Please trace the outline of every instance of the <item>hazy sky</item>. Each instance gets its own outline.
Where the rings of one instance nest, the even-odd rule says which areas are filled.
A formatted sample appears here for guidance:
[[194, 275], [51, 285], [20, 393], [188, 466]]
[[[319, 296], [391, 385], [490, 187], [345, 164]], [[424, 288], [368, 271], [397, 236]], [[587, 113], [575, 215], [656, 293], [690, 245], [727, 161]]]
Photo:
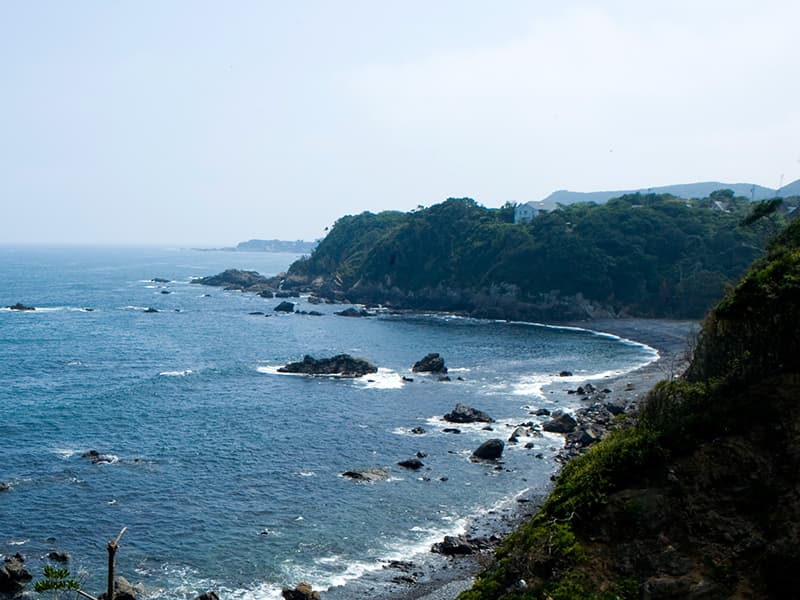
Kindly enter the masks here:
[[557, 189], [584, 191], [644, 187], [708, 180], [752, 182], [771, 187], [800, 178], [800, 3], [795, 0], [598, 1], [594, 2], [426, 0], [314, 1], [4, 0], [0, 12], [0, 242], [231, 244], [250, 238], [315, 239], [342, 214], [430, 205], [451, 196], [470, 196], [486, 206], [539, 199]]

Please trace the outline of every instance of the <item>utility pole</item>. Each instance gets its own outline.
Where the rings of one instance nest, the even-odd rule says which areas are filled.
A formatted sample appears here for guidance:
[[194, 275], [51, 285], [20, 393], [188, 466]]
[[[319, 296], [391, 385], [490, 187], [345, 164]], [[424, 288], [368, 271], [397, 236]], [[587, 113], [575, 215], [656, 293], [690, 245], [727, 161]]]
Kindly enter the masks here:
[[118, 549], [119, 543], [127, 528], [123, 527], [115, 540], [109, 540], [107, 547], [108, 553], [108, 570], [107, 593], [106, 600], [114, 600], [114, 569], [115, 555]]

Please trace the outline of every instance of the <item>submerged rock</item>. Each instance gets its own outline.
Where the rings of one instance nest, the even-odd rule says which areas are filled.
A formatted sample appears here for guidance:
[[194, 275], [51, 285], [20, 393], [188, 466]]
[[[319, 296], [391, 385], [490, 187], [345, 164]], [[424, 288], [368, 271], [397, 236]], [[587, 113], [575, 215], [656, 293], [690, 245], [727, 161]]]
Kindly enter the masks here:
[[160, 312], [156, 309], [152, 307], [148, 307], [142, 312], [147, 313], [157, 313]]
[[65, 563], [69, 561], [69, 555], [64, 552], [51, 551], [47, 554], [47, 558], [54, 561], [59, 562]]
[[113, 463], [117, 461], [117, 457], [113, 455], [109, 454], [102, 454], [95, 450], [91, 450], [81, 455], [82, 458], [85, 458], [90, 460], [92, 464], [109, 464]]
[[464, 423], [485, 422], [490, 423], [495, 421], [486, 413], [460, 403], [458, 403], [453, 411], [444, 415], [443, 420], [453, 423]]
[[497, 438], [488, 440], [480, 445], [472, 454], [472, 458], [483, 460], [498, 460], [502, 455], [504, 447], [504, 442]]
[[197, 596], [195, 600], [219, 600], [219, 597], [217, 593], [213, 591], [208, 591]]
[[447, 373], [447, 368], [445, 365], [444, 359], [437, 353], [431, 353], [415, 363], [412, 368], [412, 371], [417, 372], [427, 372], [439, 374], [443, 374]]
[[9, 484], [8, 484], [4, 482], [0, 482], [0, 492], [4, 492], [9, 490], [10, 488]]
[[376, 373], [378, 369], [366, 360], [353, 357], [347, 354], [340, 354], [331, 358], [315, 359], [307, 354], [301, 362], [291, 363], [279, 368], [277, 372], [288, 373], [299, 373], [313, 375], [339, 375], [343, 377], [359, 377], [369, 373]]
[[369, 469], [351, 471], [347, 471], [341, 474], [343, 477], [357, 481], [368, 482], [383, 481], [388, 479], [388, 473], [382, 469], [375, 468]]

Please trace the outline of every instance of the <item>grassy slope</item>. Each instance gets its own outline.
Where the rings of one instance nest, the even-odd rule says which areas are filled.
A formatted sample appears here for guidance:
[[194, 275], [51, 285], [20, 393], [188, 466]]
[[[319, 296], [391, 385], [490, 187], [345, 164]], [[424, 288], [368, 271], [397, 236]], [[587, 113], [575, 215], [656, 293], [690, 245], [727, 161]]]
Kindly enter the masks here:
[[552, 494], [542, 510], [503, 544], [493, 565], [483, 573], [472, 590], [462, 593], [461, 600], [543, 598], [764, 598], [793, 597], [800, 584], [800, 370], [800, 221], [794, 222], [773, 244], [767, 257], [757, 262], [740, 282], [707, 317], [692, 364], [683, 380], [658, 384], [638, 418], [565, 467]]

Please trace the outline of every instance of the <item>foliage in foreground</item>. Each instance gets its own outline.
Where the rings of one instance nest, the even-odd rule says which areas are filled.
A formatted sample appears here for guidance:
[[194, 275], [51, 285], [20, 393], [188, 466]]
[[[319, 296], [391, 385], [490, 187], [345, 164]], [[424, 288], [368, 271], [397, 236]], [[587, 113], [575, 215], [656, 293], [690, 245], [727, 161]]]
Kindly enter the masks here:
[[[635, 422], [615, 432], [564, 467], [553, 492], [539, 512], [504, 542], [493, 565], [481, 574], [473, 588], [460, 596], [460, 600], [515, 599], [623, 599], [640, 597], [642, 581], [628, 577], [617, 581], [597, 580], [603, 550], [585, 550], [593, 520], [606, 507], [611, 495], [625, 488], [646, 489], [652, 478], [663, 477], [667, 466], [706, 444], [712, 449], [728, 436], [747, 435], [758, 421], [763, 424], [762, 446], [743, 458], [756, 462], [765, 456], [784, 457], [796, 435], [794, 423], [764, 423], [763, 415], [771, 409], [785, 416], [797, 403], [794, 393], [800, 382], [800, 221], [793, 222], [770, 246], [767, 256], [756, 262], [737, 286], [707, 315], [694, 357], [684, 379], [660, 383], [649, 395]], [[786, 543], [780, 540], [766, 547], [763, 558], [748, 554], [750, 566], [761, 565], [767, 590], [792, 589], [800, 562], [795, 551], [786, 551]], [[762, 462], [762, 472], [747, 473], [751, 480], [741, 490], [753, 489], [763, 505], [772, 497], [776, 508], [765, 517], [757, 507], [743, 505], [739, 510], [753, 510], [759, 520], [774, 518], [774, 510], [792, 519], [800, 508], [780, 500], [781, 477], [796, 478]], [[742, 574], [721, 562], [715, 567], [721, 580], [734, 580]], [[701, 507], [712, 490], [701, 490], [697, 496], [682, 496], [684, 501]], [[642, 518], [634, 502], [628, 506], [630, 523]], [[742, 482], [734, 482], [734, 498], [744, 501], [748, 494], [737, 492]], [[780, 522], [767, 526], [774, 531], [784, 531]], [[635, 528], [619, 533], [624, 538], [634, 535]], [[788, 568], [774, 569], [777, 563]]]

